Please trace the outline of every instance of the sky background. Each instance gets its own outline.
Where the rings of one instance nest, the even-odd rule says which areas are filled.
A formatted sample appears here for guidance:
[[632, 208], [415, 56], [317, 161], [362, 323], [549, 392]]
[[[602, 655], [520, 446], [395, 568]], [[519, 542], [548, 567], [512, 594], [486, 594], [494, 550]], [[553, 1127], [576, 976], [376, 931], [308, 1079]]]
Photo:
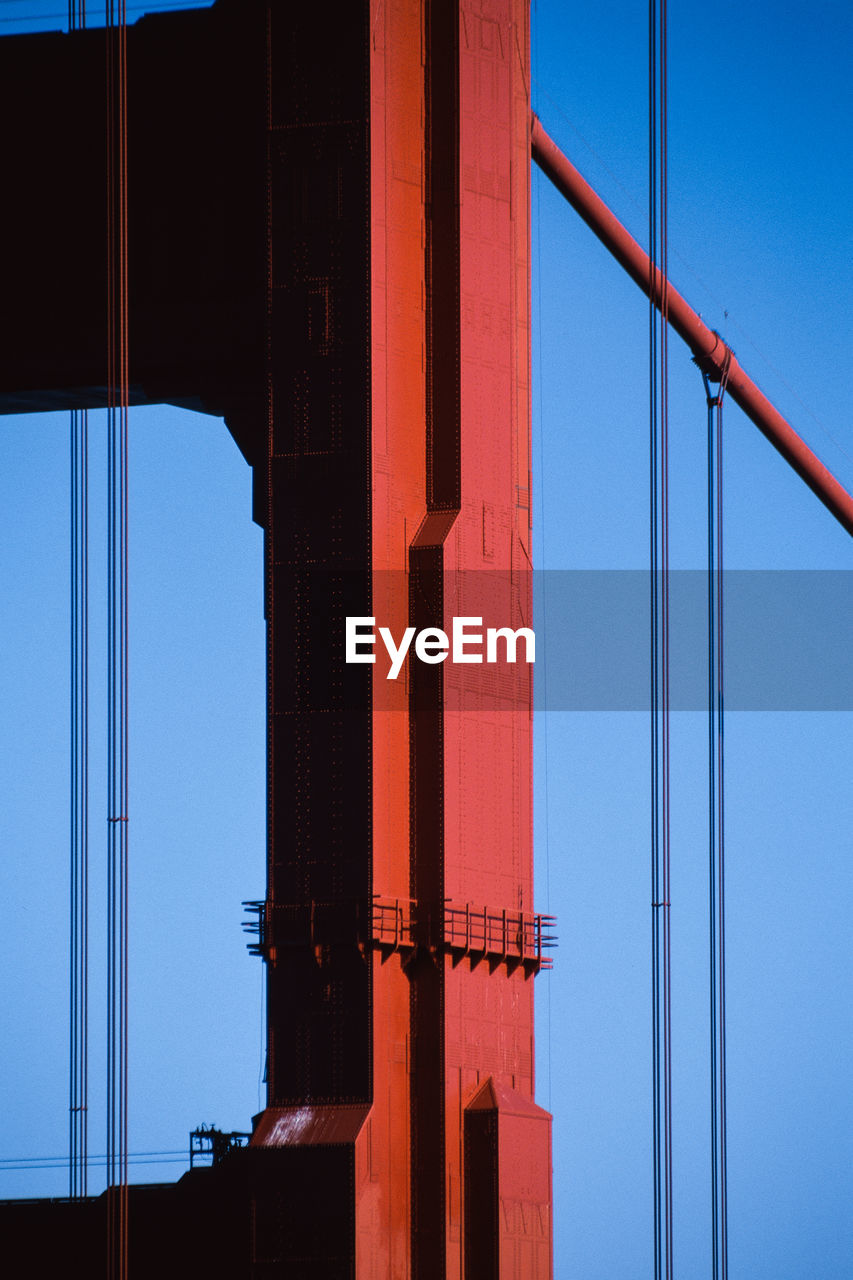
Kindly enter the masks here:
[[[164, 408], [131, 412], [131, 1150], [177, 1160], [199, 1122], [244, 1130], [262, 1103], [261, 964], [245, 952], [240, 901], [264, 896], [264, 714], [261, 532], [250, 520], [250, 472], [221, 422]], [[727, 939], [730, 1271], [743, 1280], [839, 1280], [853, 1274], [851, 1112], [852, 714], [778, 711], [727, 716]], [[674, 3], [670, 5], [670, 256], [672, 280], [840, 480], [853, 488], [850, 370], [853, 360], [853, 158], [850, 147], [853, 12], [847, 4]], [[538, 1099], [554, 1112], [555, 1273], [560, 1280], [631, 1280], [652, 1274], [648, 716], [601, 711], [540, 713], [535, 727], [538, 907], [559, 916], [555, 970], [538, 978]], [[2, 588], [0, 888], [1, 1196], [64, 1194], [66, 1171], [2, 1166], [65, 1153], [67, 1125], [68, 571], [68, 414], [0, 420], [0, 584]], [[541, 569], [644, 569], [648, 535], [647, 303], [537, 169], [533, 169], [535, 550]], [[647, 243], [646, 4], [534, 2], [533, 100], [546, 128], [636, 237]], [[673, 716], [673, 1015], [676, 1274], [693, 1278], [710, 1272], [710, 1177], [708, 1131], [706, 724], [700, 712]], [[732, 403], [726, 408], [726, 564], [733, 569], [851, 569], [851, 540]], [[701, 570], [705, 555], [704, 393], [687, 351], [675, 337], [670, 346], [673, 567]], [[106, 758], [92, 737], [92, 1152], [103, 1152], [99, 908], [98, 784]], [[0, 0], [0, 33], [54, 27], [63, 3]], [[92, 547], [104, 525], [104, 415], [91, 414]], [[102, 664], [98, 624], [103, 567], [92, 557], [92, 673]], [[559, 659], [556, 635], [537, 636], [537, 680]], [[180, 1162], [133, 1166], [142, 1181], [179, 1176]], [[93, 673], [92, 724], [103, 707]]]

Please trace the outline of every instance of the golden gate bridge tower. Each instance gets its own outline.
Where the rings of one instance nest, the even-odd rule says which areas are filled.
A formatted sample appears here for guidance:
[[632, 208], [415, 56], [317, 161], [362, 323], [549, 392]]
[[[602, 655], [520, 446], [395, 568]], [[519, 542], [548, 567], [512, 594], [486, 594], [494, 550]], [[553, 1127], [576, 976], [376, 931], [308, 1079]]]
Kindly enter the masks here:
[[[398, 634], [409, 624], [449, 629], [452, 615], [531, 626], [530, 475], [530, 85], [528, 0], [360, 0], [328, 6], [257, 0], [219, 0], [212, 8], [149, 15], [128, 28], [6, 38], [0, 44], [0, 91], [11, 130], [3, 163], [19, 197], [10, 217], [19, 255], [4, 289], [8, 316], [0, 391], [4, 412], [169, 402], [221, 415], [253, 470], [254, 516], [265, 531], [268, 686], [267, 897], [249, 906], [267, 978], [268, 1097], [247, 1144], [171, 1186], [128, 1188], [113, 1250], [105, 1249], [111, 1197], [5, 1204], [0, 1210], [7, 1251], [22, 1250], [28, 1275], [85, 1274], [355, 1277], [547, 1277], [551, 1275], [550, 1116], [534, 1103], [533, 988], [549, 929], [532, 902], [531, 667], [425, 666], [392, 683], [381, 668], [344, 663], [345, 617], [374, 617]], [[104, 143], [105, 65], [117, 89], [112, 165]], [[67, 190], [96, 192], [91, 201], [62, 201]], [[107, 367], [113, 329], [121, 368]], [[115, 223], [101, 192], [113, 183]]]

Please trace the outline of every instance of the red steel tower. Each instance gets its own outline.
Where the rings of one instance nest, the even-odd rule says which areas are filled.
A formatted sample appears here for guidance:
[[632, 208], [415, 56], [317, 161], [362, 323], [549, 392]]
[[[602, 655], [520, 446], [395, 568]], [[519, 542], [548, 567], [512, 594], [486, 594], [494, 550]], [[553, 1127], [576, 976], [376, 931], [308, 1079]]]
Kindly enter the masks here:
[[541, 920], [532, 913], [531, 682], [528, 666], [410, 666], [407, 681], [387, 682], [379, 665], [364, 680], [362, 711], [342, 665], [343, 615], [371, 615], [399, 635], [407, 624], [449, 627], [453, 615], [530, 626], [530, 471], [529, 35], [527, 0], [385, 0], [348, 9], [332, 38], [310, 7], [273, 16], [269, 39], [270, 173], [270, 451], [267, 518], [270, 679], [270, 887], [261, 929], [269, 980], [269, 1103], [252, 1143], [296, 1148], [334, 1143], [350, 1162], [358, 1277], [549, 1276], [551, 1264], [549, 1116], [534, 1104], [533, 976], [541, 963]]
[[[453, 617], [482, 618], [484, 627], [531, 627], [530, 472], [530, 128], [528, 0], [344, 0], [327, 7], [284, 0], [220, 0], [210, 9], [147, 17], [128, 31], [130, 400], [173, 401], [223, 416], [254, 471], [254, 516], [265, 529], [268, 645], [268, 891], [257, 910], [257, 947], [268, 973], [268, 1100], [248, 1147], [168, 1188], [131, 1190], [131, 1264], [167, 1277], [202, 1265], [208, 1275], [355, 1277], [359, 1280], [543, 1280], [551, 1275], [550, 1117], [534, 1103], [533, 979], [542, 965], [543, 919], [534, 913], [531, 793], [532, 668], [525, 663], [425, 665], [411, 658], [397, 681], [382, 667], [345, 663], [345, 617], [373, 617], [399, 637], [406, 625], [450, 628]], [[103, 32], [16, 38], [0, 42], [7, 115], [23, 123], [8, 141], [20, 266], [11, 263], [6, 297], [15, 316], [0, 377], [0, 411], [103, 404], [102, 106]], [[40, 1224], [52, 1215], [79, 1254], [98, 1256], [96, 1205], [2, 1209], [3, 1226], [53, 1238]], [[184, 1222], [187, 1243], [158, 1254], [156, 1221]], [[75, 324], [45, 323], [45, 298], [75, 298]], [[68, 108], [42, 129], [44, 76]], [[73, 180], [96, 193], [90, 209], [61, 199]]]

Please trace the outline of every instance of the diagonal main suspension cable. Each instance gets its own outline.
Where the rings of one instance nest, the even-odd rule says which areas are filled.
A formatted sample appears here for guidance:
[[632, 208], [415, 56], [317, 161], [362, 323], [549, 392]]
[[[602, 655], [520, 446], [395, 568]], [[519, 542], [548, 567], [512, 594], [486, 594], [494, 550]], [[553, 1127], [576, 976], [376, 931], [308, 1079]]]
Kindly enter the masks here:
[[674, 331], [686, 342], [700, 368], [707, 368], [719, 377], [724, 364], [729, 366], [727, 394], [744, 412], [846, 530], [853, 536], [853, 498], [765, 396], [741, 366], [719, 334], [709, 329], [681, 295], [653, 264], [647, 254], [592, 189], [548, 135], [534, 115], [531, 122], [531, 156], [637, 285], [660, 306], [665, 287], [669, 322]]

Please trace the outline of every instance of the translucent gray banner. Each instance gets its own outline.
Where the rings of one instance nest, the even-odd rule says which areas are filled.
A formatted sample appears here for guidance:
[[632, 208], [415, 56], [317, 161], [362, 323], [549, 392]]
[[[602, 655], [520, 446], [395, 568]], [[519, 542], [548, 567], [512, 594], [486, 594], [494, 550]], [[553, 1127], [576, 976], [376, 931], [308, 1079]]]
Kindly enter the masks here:
[[[726, 709], [757, 711], [853, 711], [853, 571], [736, 571], [723, 574], [724, 695]], [[642, 571], [537, 571], [532, 574], [537, 651], [534, 680], [534, 705], [541, 710], [648, 710], [650, 706], [650, 574]], [[670, 705], [673, 710], [700, 710], [708, 706], [708, 584], [705, 572], [684, 570], [669, 574], [670, 664]]]

